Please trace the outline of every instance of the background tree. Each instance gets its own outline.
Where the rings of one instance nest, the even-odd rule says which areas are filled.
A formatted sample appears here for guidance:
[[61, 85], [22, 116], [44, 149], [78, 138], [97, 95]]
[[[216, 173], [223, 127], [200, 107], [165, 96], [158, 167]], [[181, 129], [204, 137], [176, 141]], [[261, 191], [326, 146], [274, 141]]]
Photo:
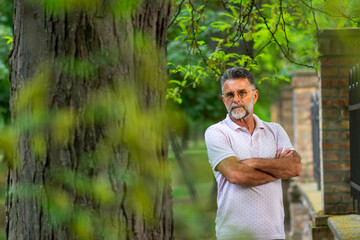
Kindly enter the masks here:
[[9, 164], [7, 204], [7, 239], [173, 239], [170, 183], [166, 163], [165, 119], [162, 115], [165, 107], [166, 79], [165, 54], [167, 27], [172, 10], [171, 1], [164, 0], [150, 1], [53, 1], [49, 0], [37, 1], [15, 0], [14, 5], [14, 35], [13, 46], [10, 56], [11, 107], [12, 125], [3, 130], [0, 141]]

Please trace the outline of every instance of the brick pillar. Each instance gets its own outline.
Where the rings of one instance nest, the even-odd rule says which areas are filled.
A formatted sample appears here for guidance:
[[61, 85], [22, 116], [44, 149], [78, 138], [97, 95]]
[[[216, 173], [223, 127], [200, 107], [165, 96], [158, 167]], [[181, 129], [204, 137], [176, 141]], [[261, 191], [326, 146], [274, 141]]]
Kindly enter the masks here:
[[292, 100], [293, 102], [292, 95], [292, 89], [288, 86], [281, 88], [281, 95], [271, 107], [271, 121], [275, 122], [280, 123], [287, 133], [292, 143], [293, 141], [293, 111]]
[[321, 82], [320, 121], [320, 146], [321, 168], [322, 184], [323, 210], [325, 214], [342, 214], [352, 212], [352, 199], [350, 193], [349, 176], [350, 178], [349, 144], [348, 83], [349, 71], [350, 67], [359, 61], [360, 51], [359, 43], [360, 33], [360, 29], [328, 29], [319, 34], [319, 50], [321, 57], [320, 76]]
[[314, 181], [313, 176], [313, 158], [312, 137], [311, 114], [311, 106], [310, 106], [312, 94], [315, 94], [319, 87], [319, 78], [314, 70], [303, 70], [301, 71], [297, 71], [292, 73], [291, 79], [293, 90], [293, 98], [294, 120], [294, 146], [302, 158], [302, 162], [303, 170], [301, 176], [297, 179], [302, 182], [307, 181]]

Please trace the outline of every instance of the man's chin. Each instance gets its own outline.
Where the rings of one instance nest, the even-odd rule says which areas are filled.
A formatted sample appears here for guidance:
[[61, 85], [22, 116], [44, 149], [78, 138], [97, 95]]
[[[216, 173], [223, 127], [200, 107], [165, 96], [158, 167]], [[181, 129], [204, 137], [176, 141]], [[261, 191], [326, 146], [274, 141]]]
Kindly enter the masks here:
[[246, 117], [248, 114], [244, 113], [246, 114], [236, 114], [232, 112], [230, 114], [234, 119], [239, 120], [240, 120]]

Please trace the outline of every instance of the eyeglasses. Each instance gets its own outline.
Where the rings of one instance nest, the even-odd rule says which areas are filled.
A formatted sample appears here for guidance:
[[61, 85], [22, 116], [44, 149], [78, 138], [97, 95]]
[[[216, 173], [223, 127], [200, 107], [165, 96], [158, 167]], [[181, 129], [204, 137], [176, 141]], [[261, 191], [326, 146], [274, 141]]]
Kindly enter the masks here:
[[[247, 91], [243, 89], [244, 90], [240, 90], [236, 91], [237, 94], [240, 98], [241, 99], [245, 98], [249, 92], [254, 91], [256, 90], [254, 89], [250, 89], [252, 90]], [[225, 98], [228, 100], [233, 100], [235, 96], [234, 92], [228, 92], [224, 94]]]

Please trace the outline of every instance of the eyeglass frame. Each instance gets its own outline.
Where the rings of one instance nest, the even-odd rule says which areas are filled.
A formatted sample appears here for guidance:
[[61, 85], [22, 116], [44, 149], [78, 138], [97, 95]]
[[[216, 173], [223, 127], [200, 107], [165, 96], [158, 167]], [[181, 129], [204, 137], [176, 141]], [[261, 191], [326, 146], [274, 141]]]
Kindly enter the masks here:
[[[257, 89], [252, 89], [248, 91], [245, 91], [244, 89], [240, 89], [242, 90], [235, 91], [237, 95], [238, 95], [240, 99], [244, 99], [247, 95], [248, 93], [256, 90]], [[222, 95], [226, 98], [225, 99], [229, 100], [233, 100], [235, 97], [235, 96], [234, 92], [230, 91], [232, 92], [228, 92]], [[229, 93], [230, 95], [230, 93], [234, 95], [231, 97], [227, 96]]]

